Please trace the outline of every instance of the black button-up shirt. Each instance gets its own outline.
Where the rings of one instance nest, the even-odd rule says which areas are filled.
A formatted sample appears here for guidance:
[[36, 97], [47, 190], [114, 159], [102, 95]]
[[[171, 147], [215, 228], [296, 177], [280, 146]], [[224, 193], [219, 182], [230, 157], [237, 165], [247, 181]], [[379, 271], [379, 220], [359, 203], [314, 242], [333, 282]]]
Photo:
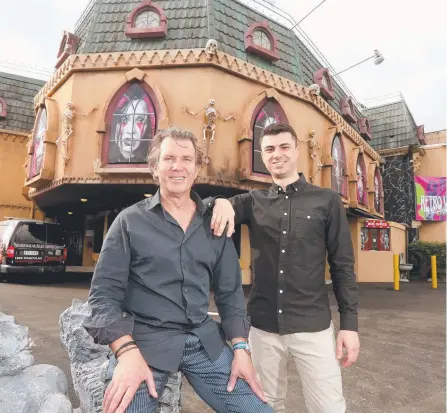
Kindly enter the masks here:
[[269, 190], [254, 190], [248, 193], [236, 196], [230, 199], [234, 208], [236, 224], [247, 224], [249, 229], [252, 258], [253, 285], [248, 306], [248, 312], [253, 326], [265, 331], [282, 334], [320, 331], [329, 327], [331, 319], [330, 309], [325, 280], [326, 258], [329, 263], [334, 292], [339, 306], [341, 329], [358, 331], [357, 308], [358, 289], [354, 272], [354, 257], [348, 222], [340, 196], [335, 191], [307, 183], [302, 174], [299, 179], [284, 190], [274, 183]]
[[[161, 370], [172, 371], [178, 370], [188, 332], [198, 336], [211, 360], [216, 360], [224, 347], [226, 341], [238, 337], [248, 337], [249, 323], [246, 314], [238, 257], [232, 240], [225, 237], [215, 237], [210, 229], [211, 215], [198, 195], [192, 192], [191, 196], [197, 206], [197, 210], [185, 234], [179, 223], [162, 207], [158, 191], [153, 197], [140, 202], [121, 212], [111, 226], [105, 239], [92, 281], [89, 299], [92, 315], [83, 324], [96, 343], [108, 344], [125, 335], [132, 335], [148, 364]], [[221, 326], [208, 316], [210, 286], [214, 288], [215, 300], [221, 319]]]

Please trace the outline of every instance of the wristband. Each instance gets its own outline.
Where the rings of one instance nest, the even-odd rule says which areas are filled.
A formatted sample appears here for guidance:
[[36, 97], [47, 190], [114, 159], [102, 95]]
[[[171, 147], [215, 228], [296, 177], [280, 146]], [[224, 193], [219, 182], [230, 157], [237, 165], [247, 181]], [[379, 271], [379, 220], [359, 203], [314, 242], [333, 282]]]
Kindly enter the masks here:
[[132, 340], [130, 341], [129, 341], [120, 346], [114, 353], [115, 357], [117, 357], [118, 352], [124, 348], [129, 346], [131, 345], [135, 345], [136, 347], [136, 342]]
[[126, 352], [134, 349], [138, 349], [138, 347], [137, 346], [133, 346], [125, 349], [115, 356], [116, 359], [118, 360], [120, 356]]

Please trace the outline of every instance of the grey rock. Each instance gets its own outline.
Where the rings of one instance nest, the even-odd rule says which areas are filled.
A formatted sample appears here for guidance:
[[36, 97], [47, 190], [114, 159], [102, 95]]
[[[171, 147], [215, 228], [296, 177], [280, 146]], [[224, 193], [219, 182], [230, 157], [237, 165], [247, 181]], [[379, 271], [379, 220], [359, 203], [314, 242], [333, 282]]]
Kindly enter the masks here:
[[82, 324], [91, 311], [87, 304], [77, 299], [74, 299], [71, 307], [64, 311], [61, 315], [59, 319], [61, 340], [69, 355], [71, 366], [71, 371], [74, 388], [80, 400], [80, 409], [82, 413], [101, 413], [104, 390], [103, 376], [108, 362], [107, 356], [109, 352], [108, 346], [97, 345], [83, 327]]
[[[80, 401], [80, 413], [102, 413], [102, 404], [105, 387], [105, 375], [108, 364], [107, 356], [110, 351], [108, 346], [96, 345], [82, 325], [86, 317], [92, 312], [87, 303], [74, 299], [71, 307], [62, 313], [59, 320], [62, 343], [68, 352], [71, 364], [71, 371], [74, 387]], [[181, 389], [182, 373], [172, 373], [169, 378], [164, 392], [159, 404], [158, 413], [175, 413], [180, 412], [182, 404]]]
[[[6, 376], [0, 377], [0, 413], [40, 413], [40, 408], [43, 404], [49, 395], [55, 393], [65, 395], [68, 390], [68, 384], [65, 376], [62, 370], [57, 367], [49, 365], [36, 365], [27, 368], [13, 376]], [[52, 413], [59, 413], [57, 410]]]
[[13, 375], [18, 373], [33, 364], [34, 360], [30, 350], [35, 346], [32, 340], [28, 338], [28, 328], [17, 324], [14, 321], [14, 317], [0, 313], [0, 376]]
[[179, 372], [175, 373], [171, 373], [169, 377], [163, 393], [160, 399], [158, 409], [158, 413], [180, 413], [183, 402], [181, 390], [182, 388], [182, 374]]
[[66, 396], [62, 394], [58, 393], [56, 394], [50, 394], [44, 401], [40, 408], [38, 413], [73, 413], [72, 405]]

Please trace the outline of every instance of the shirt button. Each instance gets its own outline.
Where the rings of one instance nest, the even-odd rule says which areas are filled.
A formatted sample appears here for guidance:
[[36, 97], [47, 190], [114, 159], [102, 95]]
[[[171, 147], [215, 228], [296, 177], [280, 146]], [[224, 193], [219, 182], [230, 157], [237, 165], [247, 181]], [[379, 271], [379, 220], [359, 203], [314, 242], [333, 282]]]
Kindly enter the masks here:
[[184, 288], [184, 291], [187, 292], [189, 290], [186, 288]]
[[280, 315], [282, 312], [282, 310], [279, 310]]
[[284, 231], [283, 230], [283, 234], [286, 234], [288, 232]]
[[285, 253], [285, 250], [282, 250], [282, 253]]
[[285, 216], [287, 216], [287, 213], [284, 213]]
[[288, 199], [288, 196], [284, 197], [287, 199]]
[[280, 294], [284, 293], [283, 292], [283, 290], [279, 290]]
[[310, 219], [310, 216], [308, 214], [307, 219]]
[[280, 270], [280, 273], [283, 274], [283, 270]]

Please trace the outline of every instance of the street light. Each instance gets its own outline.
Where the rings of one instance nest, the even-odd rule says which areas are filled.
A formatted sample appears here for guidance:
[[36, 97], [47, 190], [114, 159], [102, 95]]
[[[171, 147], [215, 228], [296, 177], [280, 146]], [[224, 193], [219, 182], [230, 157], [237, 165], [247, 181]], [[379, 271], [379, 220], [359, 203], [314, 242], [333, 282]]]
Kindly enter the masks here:
[[376, 65], [380, 65], [384, 60], [384, 58], [382, 54], [376, 49], [375, 51], [374, 49], [374, 55], [345, 69], [332, 76], [335, 76], [340, 75], [340, 74], [345, 72], [350, 69], [359, 65], [369, 60], [374, 59], [374, 64]]

